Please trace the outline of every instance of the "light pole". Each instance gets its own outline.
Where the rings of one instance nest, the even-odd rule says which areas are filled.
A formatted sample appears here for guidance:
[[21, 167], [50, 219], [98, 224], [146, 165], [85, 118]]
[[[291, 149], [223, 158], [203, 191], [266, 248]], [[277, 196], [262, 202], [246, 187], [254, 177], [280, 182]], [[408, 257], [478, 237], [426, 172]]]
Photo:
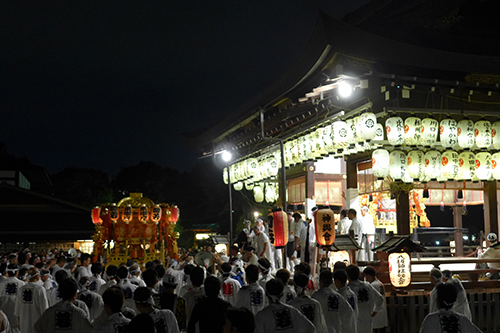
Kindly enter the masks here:
[[231, 152], [225, 151], [222, 154], [222, 159], [226, 162], [227, 168], [228, 183], [229, 195], [229, 215], [230, 231], [229, 242], [230, 248], [232, 245], [233, 233], [232, 206], [232, 197], [231, 188], [230, 167], [230, 163], [232, 156]]

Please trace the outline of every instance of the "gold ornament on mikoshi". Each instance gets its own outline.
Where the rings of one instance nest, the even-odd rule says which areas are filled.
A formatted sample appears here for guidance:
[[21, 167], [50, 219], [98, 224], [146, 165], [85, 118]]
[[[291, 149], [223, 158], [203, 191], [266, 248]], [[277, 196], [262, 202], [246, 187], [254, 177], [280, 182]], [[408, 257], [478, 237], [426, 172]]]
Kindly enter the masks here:
[[132, 206], [129, 204], [123, 208], [122, 215], [122, 219], [125, 223], [129, 223], [132, 219], [133, 217], [133, 213]]
[[139, 221], [144, 223], [147, 222], [148, 218], [148, 207], [144, 204], [140, 206], [138, 210], [138, 217]]
[[335, 225], [334, 214], [333, 210], [329, 209], [318, 209], [314, 214], [316, 235], [317, 243], [324, 246], [329, 246], [333, 244], [335, 239]]
[[391, 253], [388, 258], [389, 266], [390, 279], [391, 283], [394, 287], [405, 287], [409, 285], [411, 281], [411, 275], [410, 264], [411, 262], [409, 254], [404, 252], [402, 253]]
[[162, 210], [159, 204], [155, 205], [151, 208], [150, 218], [153, 222], [158, 223], [161, 218], [162, 214]]

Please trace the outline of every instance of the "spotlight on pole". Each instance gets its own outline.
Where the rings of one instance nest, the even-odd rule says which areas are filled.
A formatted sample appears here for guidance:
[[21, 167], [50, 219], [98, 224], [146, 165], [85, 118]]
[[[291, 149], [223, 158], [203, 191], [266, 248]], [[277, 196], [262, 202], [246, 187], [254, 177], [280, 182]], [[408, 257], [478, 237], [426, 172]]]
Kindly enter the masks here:
[[338, 83], [338, 90], [340, 97], [344, 98], [348, 97], [352, 94], [353, 88], [353, 86], [349, 83], [345, 81], [342, 81]]
[[229, 162], [231, 160], [232, 156], [232, 154], [228, 151], [224, 150], [222, 153], [222, 158], [225, 162]]

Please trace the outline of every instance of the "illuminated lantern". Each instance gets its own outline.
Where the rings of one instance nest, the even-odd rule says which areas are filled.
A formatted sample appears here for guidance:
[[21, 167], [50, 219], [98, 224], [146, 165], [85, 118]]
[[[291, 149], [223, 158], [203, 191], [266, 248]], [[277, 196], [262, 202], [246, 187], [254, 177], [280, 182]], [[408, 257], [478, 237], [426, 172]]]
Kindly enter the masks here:
[[383, 125], [381, 123], [377, 123], [376, 126], [376, 131], [375, 129], [376, 134], [375, 139], [374, 137], [373, 141], [383, 141], [384, 139], [384, 132]]
[[328, 155], [327, 151], [325, 149], [325, 144], [323, 139], [324, 133], [324, 128], [320, 126], [314, 131], [311, 134], [313, 138], [313, 143], [315, 146], [314, 151], [313, 149], [313, 154], [316, 159], [320, 159], [321, 158]]
[[327, 153], [330, 154], [335, 153], [336, 149], [335, 144], [332, 139], [332, 133], [331, 133], [333, 129], [331, 125], [327, 125], [323, 127], [323, 135], [324, 147]]
[[303, 157], [303, 161], [306, 162], [310, 162], [314, 160], [314, 156], [312, 153], [311, 144], [312, 146], [312, 139], [310, 134], [304, 134], [306, 135], [302, 135], [299, 139], [299, 143], [300, 143], [302, 147]]
[[481, 152], [476, 154], [476, 175], [479, 180], [483, 180], [485, 181], [489, 180], [492, 174], [492, 161], [491, 154], [487, 152]]
[[459, 146], [463, 149], [471, 149], [474, 145], [475, 141], [474, 128], [474, 123], [472, 120], [468, 119], [463, 119], [458, 122], [457, 127], [458, 142]]
[[495, 180], [500, 180], [500, 152], [499, 152], [492, 154], [491, 161], [491, 163], [492, 175]]
[[402, 117], [395, 116], [387, 119], [385, 124], [386, 126], [386, 135], [390, 145], [396, 146], [404, 145], [404, 123]]
[[395, 180], [401, 180], [405, 177], [407, 166], [407, 158], [404, 152], [403, 151], [395, 150], [397, 151], [393, 151], [390, 153], [389, 164], [389, 173], [391, 177]]
[[241, 169], [240, 168], [240, 164], [238, 163], [236, 163], [232, 165], [234, 171], [233, 172], [234, 177], [233, 181], [240, 181], [242, 178], [240, 174]]
[[278, 249], [286, 246], [288, 242], [289, 229], [288, 222], [288, 217], [286, 213], [282, 211], [276, 211], [268, 215], [269, 239], [270, 243], [274, 245]]
[[350, 260], [349, 253], [346, 251], [330, 251], [329, 254], [329, 258], [330, 268], [333, 269], [336, 262], [343, 262], [347, 264], [350, 264]]
[[469, 151], [465, 151], [467, 152], [462, 152], [459, 156], [459, 163], [458, 161], [459, 169], [459, 173], [458, 178], [462, 180], [471, 180], [475, 175], [475, 164], [476, 166], [475, 158], [475, 154]]
[[486, 120], [479, 120], [481, 121], [477, 121], [474, 125], [475, 139], [476, 146], [479, 148], [485, 148], [489, 147], [492, 143], [492, 127], [490, 122]]
[[291, 147], [292, 146], [291, 141], [288, 141], [284, 143], [284, 147], [285, 163], [285, 167], [288, 168], [292, 165], [294, 164], [292, 160], [292, 156]]
[[155, 222], [153, 223], [158, 223], [161, 218], [162, 214], [161, 208], [160, 205], [156, 204], [151, 208], [150, 217], [151, 221]]
[[132, 206], [129, 204], [123, 208], [122, 215], [122, 219], [125, 223], [129, 223], [132, 219], [133, 217], [133, 213]]
[[100, 207], [96, 206], [96, 207], [92, 209], [91, 214], [92, 221], [95, 225], [99, 225], [102, 224], [103, 221], [102, 220], [100, 217], [100, 211], [101, 211]]
[[343, 121], [337, 121], [332, 124], [333, 128], [333, 129], [331, 133], [332, 137], [332, 140], [336, 146], [337, 152], [347, 147], [348, 145], [348, 134], [347, 123]]
[[170, 222], [175, 223], [177, 222], [180, 215], [180, 211], [178, 207], [176, 206], [174, 206], [170, 207], [170, 209], [171, 214], [170, 215]]
[[455, 151], [450, 150], [446, 150], [442, 155], [441, 160], [442, 161], [441, 172], [442, 175], [445, 180], [453, 180], [457, 176], [459, 171], [458, 160], [458, 153]]
[[407, 168], [409, 176], [410, 177], [414, 179], [423, 179], [424, 177], [424, 154], [422, 151], [418, 150], [413, 150], [408, 153], [407, 160]]
[[224, 167], [223, 172], [223, 180], [226, 185], [227, 185], [229, 181], [228, 178], [228, 168], [226, 167]]
[[113, 203], [108, 207], [109, 209], [109, 216], [112, 221], [115, 222], [117, 221], [119, 217], [118, 208], [116, 204], [114, 203]]
[[263, 187], [259, 184], [260, 185], [256, 185], [253, 190], [254, 198], [254, 200], [258, 203], [259, 203], [263, 202], [264, 198], [264, 194], [262, 188]]
[[233, 184], [233, 188], [237, 191], [241, 191], [243, 188], [243, 182], [237, 182]]
[[424, 146], [425, 147], [429, 147], [433, 146], [436, 142], [439, 129], [439, 124], [437, 120], [432, 118], [424, 118], [421, 123], [421, 129], [420, 144]]
[[253, 180], [247, 180], [244, 182], [244, 186], [247, 191], [249, 191], [253, 190], [254, 186], [254, 184]]
[[378, 149], [373, 151], [372, 156], [372, 165], [373, 175], [379, 179], [384, 179], [389, 173], [389, 164], [390, 156], [388, 151], [383, 149]]
[[424, 175], [426, 179], [433, 180], [437, 180], [439, 177], [441, 173], [441, 163], [442, 165], [441, 154], [437, 151], [429, 151], [424, 154]]
[[495, 149], [500, 149], [500, 121], [497, 121], [492, 124], [492, 142]]
[[267, 169], [268, 170], [267, 173], [270, 177], [276, 177], [278, 173], [279, 169], [279, 162], [276, 157], [275, 157], [271, 155], [271, 157], [267, 159], [266, 163]]
[[442, 120], [440, 124], [440, 141], [442, 146], [446, 148], [450, 148], [459, 142], [458, 141], [457, 123], [454, 119], [448, 118], [443, 120]]
[[351, 119], [346, 120], [347, 140], [349, 147], [354, 147], [357, 141], [357, 136], [356, 129], [355, 120], [351, 118]]
[[406, 287], [410, 284], [411, 280], [411, 274], [410, 265], [411, 261], [408, 253], [391, 253], [388, 258], [390, 279], [391, 283], [394, 287]]
[[359, 116], [358, 123], [359, 137], [365, 141], [369, 141], [368, 142], [372, 140], [376, 137], [377, 121], [375, 114], [370, 112], [365, 112]]
[[422, 128], [421, 119], [416, 117], [408, 117], [404, 122], [404, 132], [405, 144], [412, 146], [416, 146], [420, 143], [421, 129]]
[[291, 146], [292, 160], [294, 164], [301, 164], [302, 162], [302, 149], [299, 143], [299, 139], [297, 138], [292, 140], [291, 141]]
[[267, 183], [265, 187], [265, 199], [267, 203], [274, 203], [277, 199], [276, 192], [276, 188], [274, 184], [272, 183]]
[[318, 209], [314, 214], [315, 223], [316, 239], [318, 244], [324, 246], [329, 246], [333, 244], [335, 239], [335, 227], [334, 212], [330, 209]]
[[148, 218], [148, 207], [144, 204], [143, 204], [139, 207], [138, 212], [138, 217], [139, 221], [144, 223], [147, 222]]
[[258, 160], [255, 158], [250, 158], [245, 161], [247, 173], [248, 173], [248, 177], [254, 177], [257, 172], [258, 168]]
[[229, 181], [231, 184], [235, 182], [235, 166], [234, 164], [230, 166], [229, 169], [230, 170]]

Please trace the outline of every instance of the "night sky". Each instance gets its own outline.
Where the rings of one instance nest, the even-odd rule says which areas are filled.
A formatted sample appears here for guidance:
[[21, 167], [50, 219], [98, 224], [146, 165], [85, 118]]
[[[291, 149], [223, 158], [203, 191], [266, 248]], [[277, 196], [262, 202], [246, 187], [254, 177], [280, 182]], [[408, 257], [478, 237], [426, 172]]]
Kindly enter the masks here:
[[183, 171], [189, 171], [196, 161], [197, 150], [184, 144], [180, 134], [201, 128], [219, 120], [278, 78], [298, 59], [313, 30], [319, 8], [338, 19], [363, 4], [367, 0], [239, 1], [219, 1], [115, 1], [93, 2], [84, 1], [32, 2], [0, 1], [0, 140], [6, 143], [9, 152], [17, 157], [27, 156], [32, 163], [45, 167], [52, 174], [68, 167], [86, 167], [100, 169], [114, 175], [123, 167], [137, 164], [140, 160], [151, 161]]

